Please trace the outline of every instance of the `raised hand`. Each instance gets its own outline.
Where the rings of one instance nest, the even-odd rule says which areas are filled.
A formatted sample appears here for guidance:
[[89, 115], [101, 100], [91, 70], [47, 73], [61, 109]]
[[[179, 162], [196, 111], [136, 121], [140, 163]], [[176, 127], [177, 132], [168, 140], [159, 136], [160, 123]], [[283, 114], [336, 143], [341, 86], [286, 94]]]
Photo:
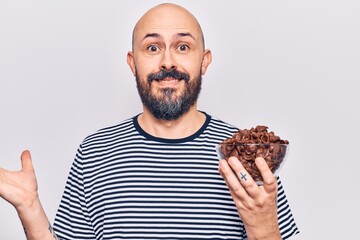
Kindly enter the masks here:
[[21, 157], [22, 169], [19, 171], [10, 171], [0, 168], [0, 197], [4, 199], [14, 206], [22, 223], [26, 236], [27, 240], [42, 240], [57, 239], [57, 238], [49, 222], [45, 212], [41, 204], [38, 194], [38, 187], [34, 169], [32, 163], [30, 152], [27, 150], [22, 152]]
[[32, 163], [30, 152], [27, 150], [22, 152], [21, 156], [21, 160], [22, 168], [20, 171], [10, 171], [0, 168], [0, 196], [14, 206], [18, 211], [31, 206], [38, 197], [37, 188], [38, 190], [37, 182], [34, 170]]
[[219, 164], [219, 171], [226, 183], [236, 206], [240, 217], [244, 223], [247, 233], [249, 239], [281, 239], [278, 225], [277, 208], [276, 200], [277, 192], [277, 181], [263, 158], [257, 158], [255, 162], [263, 178], [264, 185], [258, 186], [236, 157], [230, 157], [228, 161], [222, 159]]

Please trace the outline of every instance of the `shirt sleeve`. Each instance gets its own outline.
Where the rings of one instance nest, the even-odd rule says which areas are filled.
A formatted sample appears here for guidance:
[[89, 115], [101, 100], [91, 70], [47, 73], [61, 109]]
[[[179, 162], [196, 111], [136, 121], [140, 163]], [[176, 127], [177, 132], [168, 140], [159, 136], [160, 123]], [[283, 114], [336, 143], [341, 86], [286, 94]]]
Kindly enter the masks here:
[[296, 224], [290, 208], [280, 179], [278, 176], [278, 193], [277, 198], [278, 218], [278, 222], [281, 235], [284, 240], [289, 238], [299, 233], [299, 231]]
[[68, 177], [65, 188], [54, 222], [54, 228], [56, 235], [61, 239], [68, 240], [93, 239], [91, 240], [97, 239], [88, 210], [84, 190], [83, 166], [81, 145], [77, 152]]

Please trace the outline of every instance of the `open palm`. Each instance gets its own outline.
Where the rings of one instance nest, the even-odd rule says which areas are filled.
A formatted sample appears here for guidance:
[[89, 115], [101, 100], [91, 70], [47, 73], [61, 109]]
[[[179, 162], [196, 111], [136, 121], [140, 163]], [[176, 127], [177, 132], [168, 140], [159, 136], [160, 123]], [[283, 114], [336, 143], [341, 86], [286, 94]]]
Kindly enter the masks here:
[[0, 168], [0, 197], [1, 197], [13, 205], [17, 209], [22, 208], [20, 207], [31, 205], [33, 200], [37, 197], [37, 182], [35, 174], [32, 163], [30, 152], [26, 150], [21, 155], [22, 169], [19, 171], [10, 171]]

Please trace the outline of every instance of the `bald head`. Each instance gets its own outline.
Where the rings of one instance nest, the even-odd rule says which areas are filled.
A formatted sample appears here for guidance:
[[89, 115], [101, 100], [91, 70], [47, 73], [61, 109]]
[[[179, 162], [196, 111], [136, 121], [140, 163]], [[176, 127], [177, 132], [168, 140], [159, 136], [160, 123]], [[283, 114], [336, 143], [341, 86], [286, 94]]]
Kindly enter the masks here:
[[195, 17], [186, 9], [178, 5], [169, 3], [165, 3], [156, 6], [147, 11], [139, 20], [136, 24], [133, 30], [132, 41], [133, 52], [137, 42], [142, 40], [145, 37], [150, 34], [156, 34], [157, 30], [161, 29], [162, 30], [177, 30], [183, 34], [190, 34], [194, 39], [202, 44], [202, 48], [205, 49], [205, 43], [203, 33], [200, 25]]

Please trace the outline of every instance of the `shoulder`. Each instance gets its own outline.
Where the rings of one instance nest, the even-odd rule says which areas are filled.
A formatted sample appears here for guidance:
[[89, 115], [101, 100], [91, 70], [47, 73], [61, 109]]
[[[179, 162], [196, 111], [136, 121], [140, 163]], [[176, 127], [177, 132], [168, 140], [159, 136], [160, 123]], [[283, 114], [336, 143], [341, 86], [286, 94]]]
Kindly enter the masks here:
[[217, 138], [221, 141], [232, 136], [232, 135], [238, 131], [238, 128], [232, 124], [226, 122], [216, 117], [206, 114], [210, 117], [208, 117], [210, 120], [204, 132], [203, 133], [207, 135], [215, 136]]
[[91, 134], [84, 138], [84, 139], [81, 145], [82, 145], [83, 149], [85, 146], [85, 148], [91, 145], [105, 145], [110, 142], [112, 142], [117, 139], [120, 140], [136, 133], [135, 132], [133, 121], [133, 118], [129, 118], [120, 122], [100, 129]]
[[214, 116], [210, 115], [208, 116], [211, 116], [211, 119], [209, 123], [209, 127], [212, 128], [213, 128], [234, 133], [238, 131], [238, 128], [234, 125], [226, 122]]

